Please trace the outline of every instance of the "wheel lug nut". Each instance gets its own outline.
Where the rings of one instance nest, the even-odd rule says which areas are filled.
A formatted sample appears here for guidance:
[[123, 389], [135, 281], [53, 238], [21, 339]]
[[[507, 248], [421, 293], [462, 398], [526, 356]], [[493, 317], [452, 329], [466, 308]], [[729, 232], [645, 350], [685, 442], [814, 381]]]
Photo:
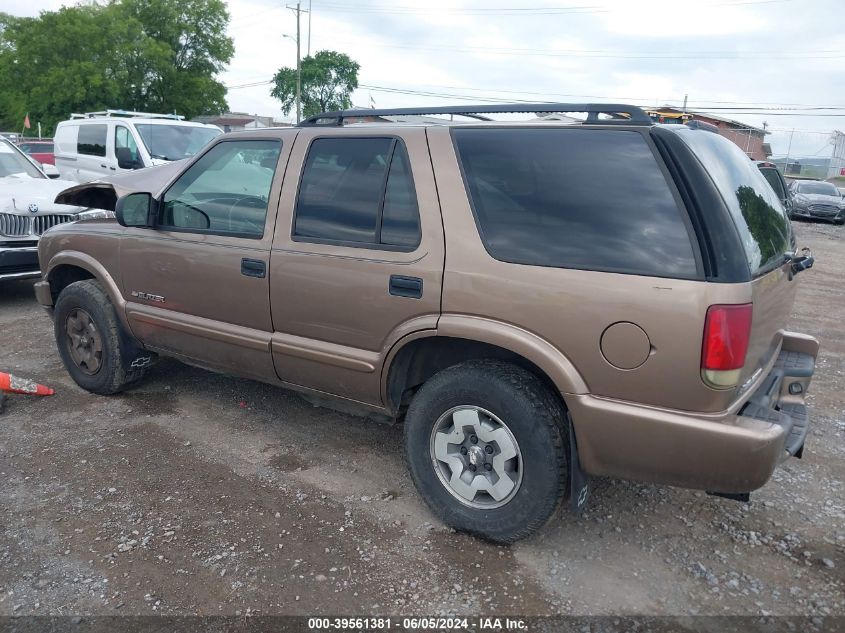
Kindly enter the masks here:
[[462, 446], [460, 449], [460, 453], [463, 455], [467, 455], [468, 451], [467, 448]]
[[470, 464], [469, 466], [469, 470], [472, 472], [476, 472], [477, 468], [478, 467], [474, 464]]
[[484, 467], [486, 471], [491, 471], [492, 469], [492, 465], [489, 463], [485, 463]]
[[472, 435], [470, 438], [471, 443], [476, 444], [478, 443], [478, 438], [476, 435]]
[[493, 452], [493, 448], [492, 446], [488, 444], [489, 445], [485, 446], [485, 452], [488, 454], [492, 454]]

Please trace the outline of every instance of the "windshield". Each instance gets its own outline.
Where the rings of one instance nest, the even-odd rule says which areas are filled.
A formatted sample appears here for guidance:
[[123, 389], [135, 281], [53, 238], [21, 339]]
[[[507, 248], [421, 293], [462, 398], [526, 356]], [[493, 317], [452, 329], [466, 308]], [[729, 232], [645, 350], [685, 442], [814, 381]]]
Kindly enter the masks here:
[[135, 127], [138, 131], [151, 157], [171, 161], [180, 160], [194, 155], [210, 141], [222, 132], [218, 129], [206, 127], [199, 127], [184, 125], [141, 124], [135, 123]]
[[815, 194], [839, 197], [839, 191], [835, 186], [829, 183], [821, 182], [803, 182], [798, 184], [798, 192], [805, 194]]
[[742, 241], [750, 269], [754, 276], [764, 273], [783, 262], [785, 254], [791, 250], [791, 226], [779, 199], [758, 168], [735, 144], [716, 133], [692, 130], [684, 127], [676, 130], [702, 163], [720, 192], [731, 214]]
[[24, 176], [34, 178], [45, 178], [44, 174], [24, 156], [9, 143], [4, 140], [0, 140], [0, 178], [12, 176]]

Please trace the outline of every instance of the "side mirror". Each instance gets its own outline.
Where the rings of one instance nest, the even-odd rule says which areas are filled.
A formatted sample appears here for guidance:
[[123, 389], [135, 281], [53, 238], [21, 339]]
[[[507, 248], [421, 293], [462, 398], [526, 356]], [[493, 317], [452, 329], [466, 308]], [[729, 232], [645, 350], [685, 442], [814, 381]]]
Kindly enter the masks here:
[[156, 206], [155, 201], [150, 193], [132, 193], [118, 198], [115, 204], [115, 216], [119, 224], [126, 227], [132, 227], [145, 228], [154, 226], [155, 220], [155, 212]]
[[42, 163], [41, 167], [45, 174], [51, 179], [57, 179], [61, 176], [58, 170], [54, 165], [50, 164]]
[[135, 169], [140, 166], [137, 160], [133, 156], [131, 150], [128, 148], [122, 147], [115, 150], [118, 167], [122, 169]]

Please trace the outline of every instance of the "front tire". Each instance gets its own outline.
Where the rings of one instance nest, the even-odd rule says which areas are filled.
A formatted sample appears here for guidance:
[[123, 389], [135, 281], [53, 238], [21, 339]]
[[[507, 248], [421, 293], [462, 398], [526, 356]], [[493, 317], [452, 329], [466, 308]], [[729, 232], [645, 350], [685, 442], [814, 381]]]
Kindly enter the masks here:
[[102, 395], [110, 395], [123, 390], [126, 386], [142, 377], [156, 355], [145, 352], [124, 334], [118, 321], [114, 307], [99, 283], [94, 280], [82, 280], [71, 284], [62, 290], [55, 304], [54, 319], [54, 332], [59, 353], [68, 372], [76, 383], [85, 390]]
[[428, 380], [414, 396], [405, 419], [405, 448], [412, 478], [420, 494], [436, 514], [449, 526], [499, 543], [510, 543], [528, 536], [544, 525], [552, 516], [568, 490], [569, 439], [562, 403], [536, 376], [517, 366], [496, 360], [467, 361], [443, 370]]

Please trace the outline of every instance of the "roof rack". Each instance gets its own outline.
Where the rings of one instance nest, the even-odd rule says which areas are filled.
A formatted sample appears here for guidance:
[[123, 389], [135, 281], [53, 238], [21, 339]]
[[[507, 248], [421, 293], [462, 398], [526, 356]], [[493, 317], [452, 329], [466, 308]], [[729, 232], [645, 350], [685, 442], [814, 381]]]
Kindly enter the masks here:
[[71, 114], [70, 119], [77, 119], [96, 118], [119, 117], [130, 118], [133, 117], [159, 119], [184, 120], [184, 116], [175, 114], [171, 114], [151, 113], [121, 110], [116, 110], [110, 109], [108, 110], [85, 113], [84, 114], [76, 113]]
[[[345, 119], [392, 116], [459, 115], [486, 121], [492, 120], [482, 115], [487, 114], [516, 113], [545, 113], [584, 112], [588, 114], [585, 123], [602, 124], [651, 125], [654, 123], [640, 107], [621, 104], [578, 104], [556, 103], [518, 103], [516, 104], [475, 105], [382, 109], [354, 109], [321, 113], [308, 118], [298, 124], [303, 127], [316, 126], [342, 126]], [[607, 119], [599, 119], [600, 114], [612, 115]]]

